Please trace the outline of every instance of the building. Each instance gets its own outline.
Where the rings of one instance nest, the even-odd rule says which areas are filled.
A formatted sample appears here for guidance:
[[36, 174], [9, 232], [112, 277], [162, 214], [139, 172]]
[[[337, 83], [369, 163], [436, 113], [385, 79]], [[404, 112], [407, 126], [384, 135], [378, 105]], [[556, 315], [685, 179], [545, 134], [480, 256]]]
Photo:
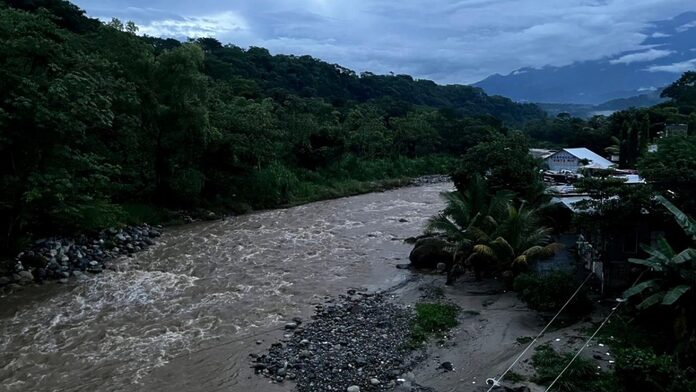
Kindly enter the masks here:
[[565, 148], [545, 158], [545, 161], [551, 171], [558, 172], [569, 172], [576, 173], [583, 169], [607, 170], [613, 167], [615, 164], [586, 148]]
[[666, 124], [664, 136], [666, 137], [681, 136], [687, 136], [688, 134], [688, 125], [684, 124], [668, 124], [667, 126]]
[[529, 154], [533, 156], [534, 158], [544, 160], [558, 151], [554, 150], [537, 148], [530, 148], [529, 150]]

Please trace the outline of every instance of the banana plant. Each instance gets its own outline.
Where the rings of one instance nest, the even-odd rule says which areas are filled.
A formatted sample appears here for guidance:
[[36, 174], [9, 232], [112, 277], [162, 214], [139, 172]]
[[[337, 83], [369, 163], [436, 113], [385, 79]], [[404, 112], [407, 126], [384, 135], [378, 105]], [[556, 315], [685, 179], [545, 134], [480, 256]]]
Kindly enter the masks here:
[[[663, 236], [657, 242], [655, 248], [643, 247], [649, 257], [645, 259], [630, 258], [629, 262], [647, 267], [654, 273], [656, 277], [642, 282], [630, 288], [624, 292], [624, 298], [630, 298], [638, 296], [643, 300], [637, 305], [637, 309], [646, 309], [660, 304], [670, 306], [675, 304], [696, 286], [696, 249], [692, 246], [680, 252], [675, 251]], [[657, 196], [658, 200], [674, 217], [677, 222], [691, 240], [693, 246], [696, 242], [696, 221], [684, 213], [662, 196]]]

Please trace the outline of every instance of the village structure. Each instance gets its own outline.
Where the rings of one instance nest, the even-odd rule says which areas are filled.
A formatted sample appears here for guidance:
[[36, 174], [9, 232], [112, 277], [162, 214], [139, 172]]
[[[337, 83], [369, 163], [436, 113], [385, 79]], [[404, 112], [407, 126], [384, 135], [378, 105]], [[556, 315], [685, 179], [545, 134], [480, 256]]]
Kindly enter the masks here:
[[600, 292], [608, 294], [625, 287], [631, 276], [629, 258], [638, 256], [640, 244], [652, 243], [662, 232], [657, 230], [646, 222], [630, 230], [599, 233], [584, 227], [575, 227], [572, 223], [574, 216], [581, 212], [587, 212], [586, 203], [592, 199], [590, 194], [577, 188], [574, 184], [586, 175], [601, 174], [621, 180], [627, 185], [644, 184], [645, 180], [640, 177], [635, 170], [619, 170], [616, 163], [586, 148], [566, 148], [558, 150], [539, 149], [535, 148], [528, 151], [536, 158], [543, 160], [546, 168], [542, 174], [548, 192], [552, 197], [550, 204], [557, 208], [559, 219], [567, 222], [566, 231], [558, 235], [557, 241], [565, 245], [567, 251], [561, 252], [549, 263], [540, 263], [539, 267], [540, 271], [559, 269], [573, 270], [575, 266], [582, 265], [581, 269], [594, 271]]

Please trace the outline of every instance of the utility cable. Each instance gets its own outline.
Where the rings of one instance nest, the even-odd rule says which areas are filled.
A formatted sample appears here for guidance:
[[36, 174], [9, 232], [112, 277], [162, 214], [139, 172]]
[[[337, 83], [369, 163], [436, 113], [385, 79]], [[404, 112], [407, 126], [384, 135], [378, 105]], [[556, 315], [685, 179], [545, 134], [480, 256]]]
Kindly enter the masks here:
[[529, 344], [517, 357], [507, 369], [497, 378], [490, 378], [485, 381], [492, 386], [486, 391], [489, 392], [494, 388], [500, 385], [500, 382], [503, 378], [518, 362], [526, 353], [538, 340], [547, 330], [581, 290], [593, 274], [591, 270], [575, 291], [549, 322], [533, 340]]

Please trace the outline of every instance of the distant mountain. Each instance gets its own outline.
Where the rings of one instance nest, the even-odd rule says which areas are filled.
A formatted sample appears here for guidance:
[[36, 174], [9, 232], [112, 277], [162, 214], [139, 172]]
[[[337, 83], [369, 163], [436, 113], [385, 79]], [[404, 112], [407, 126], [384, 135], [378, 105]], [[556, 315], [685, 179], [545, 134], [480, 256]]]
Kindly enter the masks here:
[[644, 32], [647, 37], [642, 44], [643, 50], [624, 52], [611, 58], [576, 63], [560, 67], [547, 66], [539, 69], [531, 68], [521, 68], [507, 75], [495, 74], [473, 85], [482, 88], [489, 94], [503, 95], [518, 101], [587, 104], [597, 105], [612, 100], [643, 95], [672, 83], [684, 72], [696, 68], [696, 12], [688, 12], [671, 19], [656, 22]]
[[631, 108], [640, 108], [654, 106], [667, 100], [660, 97], [661, 89], [645, 94], [624, 98], [617, 98], [597, 105], [589, 104], [555, 103], [538, 103], [537, 105], [543, 109], [551, 116], [555, 116], [560, 113], [565, 112], [575, 117], [583, 118], [587, 119], [595, 115], [608, 115], [614, 112]]

